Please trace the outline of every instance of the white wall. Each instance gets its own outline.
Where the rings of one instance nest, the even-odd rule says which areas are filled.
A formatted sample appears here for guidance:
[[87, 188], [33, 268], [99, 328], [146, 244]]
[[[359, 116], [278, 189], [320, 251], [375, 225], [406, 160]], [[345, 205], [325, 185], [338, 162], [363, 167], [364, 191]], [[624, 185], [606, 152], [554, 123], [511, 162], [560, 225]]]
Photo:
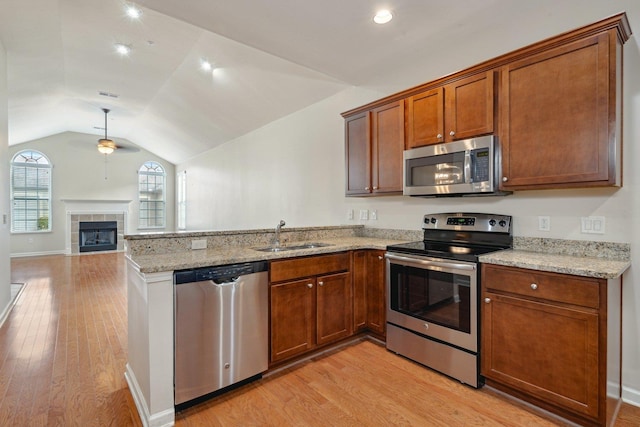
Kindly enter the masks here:
[[[400, 71], [376, 88], [352, 88], [179, 165], [177, 171], [187, 170], [188, 229], [232, 229], [274, 227], [279, 219], [285, 219], [288, 226], [326, 225], [361, 223], [380, 228], [419, 229], [422, 215], [432, 212], [461, 211], [485, 211], [514, 215], [514, 234], [520, 236], [627, 242], [632, 244], [632, 267], [624, 277], [623, 332], [623, 397], [640, 405], [640, 278], [636, 272], [640, 267], [640, 191], [640, 169], [635, 164], [640, 158], [636, 144], [640, 139], [638, 120], [640, 116], [640, 65], [637, 35], [625, 44], [624, 87], [624, 156], [625, 186], [621, 188], [567, 190], [525, 191], [506, 197], [447, 199], [419, 199], [403, 197], [349, 198], [344, 196], [344, 125], [340, 113], [391, 93], [464, 68], [514, 49], [626, 10], [633, 29], [640, 36], [640, 3], [633, 0], [562, 2], [560, 8], [550, 11], [548, 23], [517, 21], [517, 31], [488, 32], [471, 41], [442, 49], [443, 52], [455, 50], [456, 55], [439, 57], [438, 64], [417, 58], [416, 69]], [[598, 215], [606, 217], [606, 233], [602, 235], [580, 234], [580, 216]], [[347, 209], [359, 209], [377, 210], [379, 219], [375, 221], [348, 221], [346, 215]], [[537, 215], [551, 216], [551, 232], [537, 231]], [[475, 58], [467, 63], [464, 58]]]
[[4, 224], [4, 214], [8, 219], [9, 209], [9, 195], [8, 144], [8, 108], [7, 101], [8, 97], [7, 84], [7, 66], [6, 53], [0, 41], [0, 319], [10, 303], [10, 268], [9, 245], [9, 224]]
[[175, 169], [174, 165], [142, 149], [138, 152], [116, 151], [108, 156], [105, 166], [105, 156], [99, 153], [96, 147], [99, 136], [69, 132], [59, 134], [36, 140], [10, 146], [8, 154], [10, 161], [14, 154], [25, 149], [35, 149], [46, 155], [53, 165], [52, 176], [52, 231], [44, 233], [15, 233], [11, 235], [11, 256], [19, 256], [40, 254], [65, 253], [66, 218], [65, 205], [60, 199], [95, 200], [132, 200], [129, 206], [127, 233], [132, 234], [143, 230], [138, 230], [138, 170], [145, 161], [156, 161], [164, 167], [166, 172], [166, 203], [167, 225], [165, 230], [174, 230], [174, 193]]

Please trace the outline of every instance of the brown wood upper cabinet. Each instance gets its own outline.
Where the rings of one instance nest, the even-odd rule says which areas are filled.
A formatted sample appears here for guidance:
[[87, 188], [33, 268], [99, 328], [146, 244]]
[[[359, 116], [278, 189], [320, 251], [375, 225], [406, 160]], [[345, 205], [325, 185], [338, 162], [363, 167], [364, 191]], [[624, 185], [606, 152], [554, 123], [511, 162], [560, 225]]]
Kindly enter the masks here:
[[[502, 165], [501, 191], [536, 189], [606, 186], [622, 186], [622, 46], [632, 34], [625, 12], [591, 24], [486, 61], [459, 72], [392, 95], [346, 112], [347, 195], [373, 195], [377, 193], [400, 193], [402, 189], [402, 137], [406, 134], [406, 149], [494, 133], [497, 137]], [[399, 119], [403, 112], [402, 102], [406, 113], [404, 129]]]
[[502, 167], [503, 173], [502, 188], [508, 190], [621, 185], [621, 76], [622, 42], [616, 28], [608, 28], [600, 32], [589, 33], [585, 36], [570, 38], [562, 44], [512, 62], [502, 67], [499, 108], [501, 124]]
[[487, 71], [458, 80], [441, 87], [430, 89], [407, 98], [406, 103], [407, 118], [406, 122], [407, 148], [411, 148], [473, 137], [494, 132], [494, 71]]
[[404, 101], [397, 101], [373, 109], [350, 116], [345, 117], [346, 180], [346, 195], [356, 195], [397, 194], [402, 193], [402, 175], [404, 143]]

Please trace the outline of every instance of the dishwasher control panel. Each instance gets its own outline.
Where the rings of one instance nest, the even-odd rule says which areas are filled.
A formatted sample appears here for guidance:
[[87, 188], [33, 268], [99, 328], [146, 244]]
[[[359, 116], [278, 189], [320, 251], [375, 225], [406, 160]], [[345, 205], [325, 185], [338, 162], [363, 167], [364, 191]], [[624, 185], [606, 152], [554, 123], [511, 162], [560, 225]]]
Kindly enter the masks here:
[[179, 284], [212, 280], [215, 281], [231, 279], [241, 276], [263, 271], [267, 271], [268, 265], [266, 261], [257, 261], [237, 264], [198, 268], [189, 270], [177, 271], [174, 274], [174, 284]]

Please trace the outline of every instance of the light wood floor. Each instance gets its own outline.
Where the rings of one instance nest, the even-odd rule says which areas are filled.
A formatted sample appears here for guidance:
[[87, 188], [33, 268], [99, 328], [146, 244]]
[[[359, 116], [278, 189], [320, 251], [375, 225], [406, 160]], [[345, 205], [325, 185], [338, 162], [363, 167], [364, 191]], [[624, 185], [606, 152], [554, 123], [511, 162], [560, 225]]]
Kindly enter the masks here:
[[[27, 283], [0, 332], [0, 426], [141, 426], [123, 374], [127, 356], [126, 341], [126, 271], [122, 254], [102, 254], [72, 257], [56, 256], [13, 259], [11, 282]], [[381, 345], [368, 341], [361, 341], [268, 376], [262, 380], [177, 414], [176, 426], [440, 426], [463, 425], [543, 426], [562, 425], [558, 421], [511, 402], [487, 388], [475, 390], [386, 351]], [[624, 404], [615, 427], [640, 426], [640, 408]]]

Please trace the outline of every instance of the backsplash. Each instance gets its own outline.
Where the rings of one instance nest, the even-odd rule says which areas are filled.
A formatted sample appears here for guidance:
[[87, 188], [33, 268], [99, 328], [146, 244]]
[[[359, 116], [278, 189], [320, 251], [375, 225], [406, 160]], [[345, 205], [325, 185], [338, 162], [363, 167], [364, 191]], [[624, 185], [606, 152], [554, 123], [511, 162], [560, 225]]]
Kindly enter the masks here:
[[[191, 251], [191, 241], [207, 239], [207, 248], [218, 247], [247, 247], [268, 246], [273, 243], [275, 235], [274, 229], [255, 229], [252, 230], [216, 231], [165, 233], [157, 233], [130, 235], [125, 236], [126, 241], [127, 253], [132, 256]], [[281, 244], [286, 245], [292, 242], [309, 242], [327, 239], [345, 237], [362, 237], [365, 229], [363, 225], [355, 225], [351, 226], [337, 226], [293, 228], [283, 228], [280, 237]]]
[[552, 254], [602, 258], [625, 260], [629, 260], [631, 247], [629, 243], [598, 242], [594, 241], [571, 240], [525, 237], [514, 237], [513, 242], [514, 249], [519, 250]]

